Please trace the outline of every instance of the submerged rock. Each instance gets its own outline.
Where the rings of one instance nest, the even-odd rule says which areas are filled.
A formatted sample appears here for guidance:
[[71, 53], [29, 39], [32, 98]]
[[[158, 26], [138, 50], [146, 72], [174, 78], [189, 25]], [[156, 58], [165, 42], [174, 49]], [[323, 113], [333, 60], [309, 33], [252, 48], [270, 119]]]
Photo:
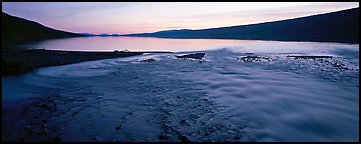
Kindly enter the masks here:
[[323, 58], [332, 58], [332, 56], [288, 56], [286, 57], [296, 58], [309, 59]]
[[114, 129], [118, 130], [121, 129], [121, 125], [119, 125]]
[[262, 60], [268, 60], [270, 59], [266, 57], [254, 56], [244, 56], [236, 59], [239, 60], [243, 62], [258, 62]]
[[152, 59], [149, 59], [141, 60], [141, 62], [153, 62], [157, 60], [150, 58]]
[[44, 104], [38, 104], [37, 106], [43, 109], [47, 109], [46, 110], [50, 108], [48, 105]]
[[74, 117], [80, 112], [73, 112], [72, 115]]
[[93, 141], [99, 141], [99, 137], [95, 136], [97, 137], [93, 137]]
[[186, 124], [186, 120], [182, 120], [181, 119], [180, 124]]
[[193, 54], [189, 54], [180, 56], [175, 56], [178, 58], [187, 58], [198, 59], [202, 59], [205, 55], [205, 53], [197, 53]]
[[60, 142], [61, 140], [61, 138], [59, 137], [55, 137], [54, 140], [56, 142]]
[[181, 138], [181, 142], [190, 142], [190, 140], [185, 136], [181, 136], [180, 140]]
[[166, 140], [170, 138], [170, 137], [166, 135], [162, 135], [158, 137], [160, 140]]

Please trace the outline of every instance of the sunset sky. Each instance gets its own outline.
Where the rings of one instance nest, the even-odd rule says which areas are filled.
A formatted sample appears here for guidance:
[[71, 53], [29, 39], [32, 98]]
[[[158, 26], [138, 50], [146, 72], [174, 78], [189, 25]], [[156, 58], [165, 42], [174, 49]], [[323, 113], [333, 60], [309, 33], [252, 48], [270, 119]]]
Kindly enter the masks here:
[[2, 2], [2, 11], [11, 15], [20, 17], [38, 22], [46, 26], [65, 31], [80, 33], [92, 33], [99, 34], [104, 33], [115, 34], [113, 33], [121, 34], [151, 32], [173, 29], [200, 29], [248, 24], [287, 19], [312, 15], [359, 7], [359, 2], [294, 2], [290, 3], [278, 2], [223, 2], [150, 2], [57, 2]]

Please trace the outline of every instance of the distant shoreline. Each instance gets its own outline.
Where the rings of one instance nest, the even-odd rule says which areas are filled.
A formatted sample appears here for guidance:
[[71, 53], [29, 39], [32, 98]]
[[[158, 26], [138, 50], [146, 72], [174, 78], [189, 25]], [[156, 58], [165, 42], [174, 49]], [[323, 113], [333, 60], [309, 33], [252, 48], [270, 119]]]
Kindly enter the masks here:
[[51, 66], [56, 66], [76, 63], [88, 61], [113, 58], [117, 58], [141, 55], [145, 53], [170, 53], [172, 52], [154, 51], [150, 51], [126, 52], [122, 51], [116, 52], [103, 52], [81, 51], [64, 51], [56, 50], [34, 49], [11, 49], [3, 48], [2, 53], [2, 76], [7, 76], [23, 74], [31, 71], [37, 68]]
[[308, 16], [282, 20], [258, 23], [255, 24], [239, 25], [224, 27], [220, 27], [201, 29], [196, 29], [166, 30], [148, 33], [140, 33], [126, 34], [122, 36], [133, 36], [166, 38], [189, 39], [187, 38], [194, 39], [200, 38], [209, 39], [228, 39], [251, 40], [264, 40], [287, 41], [299, 41], [322, 42], [352, 43], [357, 44], [359, 43], [359, 7], [327, 13]]
[[293, 38], [285, 39], [275, 39], [257, 38], [231, 38], [213, 37], [169, 37], [157, 36], [153, 36], [127, 35], [121, 35], [117, 36], [88, 36], [91, 37], [135, 37], [148, 38], [152, 38], [171, 39], [205, 39], [224, 40], [245, 40], [250, 41], [248, 40], [259, 41], [270, 41], [289, 42], [316, 42], [329, 43], [333, 43], [350, 44], [359, 44], [359, 42], [347, 42], [341, 41], [323, 40], [315, 40], [311, 38], [307, 39], [291, 39]]

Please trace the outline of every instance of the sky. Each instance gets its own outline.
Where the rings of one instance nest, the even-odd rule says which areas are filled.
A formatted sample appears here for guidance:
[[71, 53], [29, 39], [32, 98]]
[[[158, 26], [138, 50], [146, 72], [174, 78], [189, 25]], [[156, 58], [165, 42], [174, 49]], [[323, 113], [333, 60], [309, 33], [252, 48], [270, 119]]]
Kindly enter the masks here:
[[230, 26], [250, 24], [280, 20], [319, 14], [359, 7], [359, 2], [2, 2], [2, 12], [15, 16], [38, 22], [44, 25], [55, 29], [78, 33], [88, 33], [99, 34], [103, 33], [114, 34], [123, 34], [152, 32], [175, 29], [201, 29]]

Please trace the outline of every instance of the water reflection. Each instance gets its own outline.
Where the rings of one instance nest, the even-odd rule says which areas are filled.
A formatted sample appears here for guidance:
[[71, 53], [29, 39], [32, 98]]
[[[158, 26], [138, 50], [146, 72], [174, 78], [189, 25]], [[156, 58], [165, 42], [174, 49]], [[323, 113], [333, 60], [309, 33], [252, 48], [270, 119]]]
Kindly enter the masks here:
[[281, 53], [291, 53], [316, 51], [314, 47], [320, 47], [316, 49], [322, 53], [330, 50], [330, 47], [334, 48], [341, 47], [349, 47], [347, 44], [331, 43], [303, 42], [291, 42], [269, 41], [245, 40], [232, 40], [210, 39], [168, 39], [160, 38], [138, 37], [122, 37], [84, 37], [72, 38], [49, 40], [25, 45], [26, 48], [47, 49], [59, 50], [80, 51], [105, 51], [124, 50], [126, 49], [130, 51], [169, 51], [173, 52], [186, 51], [206, 50], [220, 48], [232, 48], [235, 50], [258, 52]]

